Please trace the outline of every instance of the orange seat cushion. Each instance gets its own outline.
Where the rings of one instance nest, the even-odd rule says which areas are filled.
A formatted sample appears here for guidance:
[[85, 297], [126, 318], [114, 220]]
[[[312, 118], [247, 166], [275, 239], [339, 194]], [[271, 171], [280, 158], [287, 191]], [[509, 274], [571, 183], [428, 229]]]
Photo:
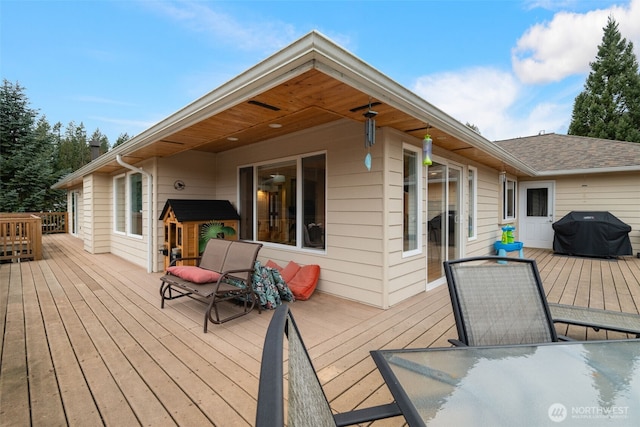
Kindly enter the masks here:
[[306, 265], [301, 267], [300, 268], [291, 280], [286, 282], [289, 288], [297, 300], [307, 300], [313, 293], [316, 287], [320, 272], [320, 265]]

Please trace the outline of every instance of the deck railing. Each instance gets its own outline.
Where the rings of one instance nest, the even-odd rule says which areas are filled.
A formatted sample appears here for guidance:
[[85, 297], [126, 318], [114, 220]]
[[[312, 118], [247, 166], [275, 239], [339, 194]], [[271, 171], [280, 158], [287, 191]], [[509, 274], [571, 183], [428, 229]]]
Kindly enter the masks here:
[[42, 259], [42, 220], [38, 215], [27, 213], [0, 213], [0, 261], [9, 261], [27, 259], [39, 260]]
[[68, 216], [67, 212], [35, 212], [31, 214], [38, 216], [42, 219], [42, 234], [67, 233], [68, 229], [68, 222], [67, 220]]

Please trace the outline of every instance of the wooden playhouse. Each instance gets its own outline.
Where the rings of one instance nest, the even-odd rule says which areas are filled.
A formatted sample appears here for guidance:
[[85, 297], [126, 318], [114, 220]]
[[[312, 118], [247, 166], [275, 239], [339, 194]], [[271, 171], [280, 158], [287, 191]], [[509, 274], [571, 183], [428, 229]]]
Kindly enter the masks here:
[[[224, 239], [237, 240], [238, 233], [239, 215], [231, 203], [225, 200], [167, 199], [160, 218], [164, 223], [164, 244], [162, 252], [165, 256], [164, 263], [165, 271], [172, 259], [180, 257], [199, 257], [199, 243], [202, 227], [207, 224], [213, 222], [220, 223], [236, 230], [234, 235], [224, 235]], [[185, 261], [183, 265], [196, 265], [195, 261]]]

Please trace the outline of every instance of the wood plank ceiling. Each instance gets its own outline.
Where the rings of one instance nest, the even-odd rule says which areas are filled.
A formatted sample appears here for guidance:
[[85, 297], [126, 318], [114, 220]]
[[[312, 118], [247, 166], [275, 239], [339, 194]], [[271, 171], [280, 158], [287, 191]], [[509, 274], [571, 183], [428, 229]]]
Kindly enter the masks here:
[[[123, 158], [128, 164], [152, 157], [168, 157], [187, 150], [196, 150], [215, 153], [254, 143], [341, 119], [346, 119], [363, 122], [370, 102], [377, 113], [376, 127], [391, 127], [420, 139], [427, 133], [427, 123], [419, 120], [404, 112], [370, 97], [366, 94], [316, 69], [311, 69], [296, 77], [272, 88], [249, 100], [242, 102], [144, 147], [126, 154]], [[428, 131], [432, 137], [435, 145], [500, 169], [504, 168], [503, 163], [466, 143], [431, 126]], [[113, 172], [120, 167], [114, 162], [100, 168], [101, 172]]]

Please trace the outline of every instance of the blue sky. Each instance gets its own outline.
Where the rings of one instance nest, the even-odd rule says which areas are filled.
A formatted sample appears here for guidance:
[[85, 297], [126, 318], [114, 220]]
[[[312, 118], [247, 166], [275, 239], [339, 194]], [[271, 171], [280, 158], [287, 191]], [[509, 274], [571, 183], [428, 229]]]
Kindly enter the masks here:
[[583, 88], [590, 62], [594, 60], [609, 15], [618, 22], [622, 36], [633, 42], [636, 56], [640, 59], [640, 0], [630, 0], [374, 1], [256, 1], [60, 0], [0, 0], [0, 77], [25, 87], [31, 105], [52, 124], [83, 123], [89, 137], [97, 127], [113, 143], [122, 132], [134, 136], [249, 68], [310, 31], [317, 30], [392, 79], [411, 90], [461, 122], [475, 124], [486, 138], [496, 140], [547, 132], [566, 133], [575, 97]]

